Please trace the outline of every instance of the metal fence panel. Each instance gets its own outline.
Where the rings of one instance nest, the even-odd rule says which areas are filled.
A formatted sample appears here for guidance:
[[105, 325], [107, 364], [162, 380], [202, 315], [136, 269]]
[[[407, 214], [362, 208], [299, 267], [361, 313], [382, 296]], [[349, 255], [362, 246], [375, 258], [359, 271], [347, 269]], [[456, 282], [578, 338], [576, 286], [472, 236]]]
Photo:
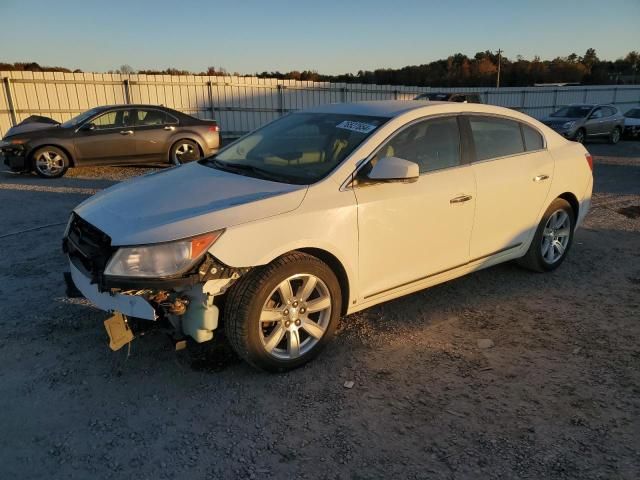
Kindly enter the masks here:
[[432, 91], [466, 91], [479, 93], [485, 103], [513, 108], [538, 118], [548, 114], [560, 105], [583, 102], [612, 103], [624, 111], [640, 103], [640, 86], [578, 86], [574, 87], [438, 88], [361, 84], [354, 84], [268, 79], [252, 77], [172, 75], [131, 75], [88, 73], [34, 72], [0, 72], [0, 137], [12, 126], [32, 114], [46, 115], [60, 121], [66, 120], [90, 108], [101, 105], [135, 103], [163, 105], [205, 119], [217, 119], [225, 136], [232, 137], [248, 132], [288, 112], [326, 103], [378, 100], [409, 100], [421, 93]]

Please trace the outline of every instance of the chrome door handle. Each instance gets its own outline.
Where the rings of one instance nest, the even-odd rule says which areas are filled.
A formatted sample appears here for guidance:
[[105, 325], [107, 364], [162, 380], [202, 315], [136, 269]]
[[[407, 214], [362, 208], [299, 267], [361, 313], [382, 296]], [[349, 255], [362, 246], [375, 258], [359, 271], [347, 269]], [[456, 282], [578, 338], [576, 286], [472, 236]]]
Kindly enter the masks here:
[[461, 203], [469, 201], [473, 198], [472, 197], [471, 195], [462, 195], [455, 197], [450, 200], [450, 203], [453, 204]]
[[164, 130], [169, 131], [174, 131], [175, 129], [175, 127], [173, 126], [166, 126], [165, 125]]
[[543, 181], [549, 179], [549, 176], [547, 175], [541, 174], [543, 175], [538, 175], [535, 177], [533, 179], [534, 182], [538, 182]]
[[123, 130], [125, 131], [120, 131], [120, 134], [123, 135], [132, 135], [134, 132], [131, 130]]

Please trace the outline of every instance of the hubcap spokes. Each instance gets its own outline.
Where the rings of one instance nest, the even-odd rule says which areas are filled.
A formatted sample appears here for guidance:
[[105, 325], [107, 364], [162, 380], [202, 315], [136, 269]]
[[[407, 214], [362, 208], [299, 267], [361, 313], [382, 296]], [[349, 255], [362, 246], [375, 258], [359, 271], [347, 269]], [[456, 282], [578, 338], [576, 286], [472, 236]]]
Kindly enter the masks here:
[[564, 255], [570, 239], [571, 229], [570, 218], [566, 211], [561, 209], [553, 213], [549, 218], [545, 226], [542, 237], [541, 252], [543, 260], [548, 264], [552, 264], [559, 260]]
[[64, 161], [62, 157], [55, 152], [45, 151], [40, 154], [36, 159], [36, 167], [39, 171], [45, 175], [54, 175], [60, 172], [64, 167]]
[[183, 143], [178, 146], [175, 151], [175, 163], [181, 163], [185, 161], [196, 160], [196, 154], [195, 149], [192, 144]]
[[259, 326], [259, 333], [263, 346], [268, 354], [280, 360], [293, 360], [310, 351], [324, 335], [329, 325], [331, 314], [331, 296], [325, 283], [316, 276], [309, 274], [298, 274], [283, 280], [270, 294], [261, 311]]

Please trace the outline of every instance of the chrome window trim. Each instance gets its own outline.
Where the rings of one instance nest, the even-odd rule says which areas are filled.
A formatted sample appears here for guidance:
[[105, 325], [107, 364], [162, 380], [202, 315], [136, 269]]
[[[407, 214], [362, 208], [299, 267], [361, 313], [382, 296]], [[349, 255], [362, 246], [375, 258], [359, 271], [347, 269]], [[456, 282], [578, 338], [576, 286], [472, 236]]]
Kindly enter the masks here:
[[468, 117], [473, 116], [498, 118], [508, 120], [531, 127], [541, 135], [543, 140], [543, 148], [534, 150], [526, 150], [526, 146], [523, 138], [523, 147], [525, 151], [508, 155], [504, 155], [499, 157], [492, 157], [487, 159], [471, 161], [470, 165], [472, 165], [514, 157], [518, 157], [524, 155], [548, 150], [547, 140], [545, 136], [539, 128], [526, 121], [504, 115], [496, 114], [486, 114], [478, 112], [471, 112], [463, 114]]

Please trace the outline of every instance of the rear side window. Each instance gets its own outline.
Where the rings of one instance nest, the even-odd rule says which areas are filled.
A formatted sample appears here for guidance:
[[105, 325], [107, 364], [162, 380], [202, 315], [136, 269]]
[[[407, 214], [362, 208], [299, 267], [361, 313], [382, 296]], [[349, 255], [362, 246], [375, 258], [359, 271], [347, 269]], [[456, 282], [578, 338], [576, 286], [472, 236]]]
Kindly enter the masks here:
[[525, 145], [526, 151], [532, 151], [539, 150], [544, 148], [544, 142], [541, 134], [534, 129], [526, 125], [522, 124], [522, 129]]
[[167, 123], [167, 115], [163, 112], [159, 110], [152, 109], [150, 110], [137, 110], [136, 115], [136, 125], [141, 126], [153, 126], [162, 125]]
[[614, 108], [610, 107], [603, 107], [604, 112], [604, 116], [606, 117], [615, 115], [616, 111]]
[[417, 163], [419, 167], [420, 173], [424, 173], [460, 165], [460, 137], [457, 119], [452, 117], [435, 119], [423, 121], [415, 124], [400, 132], [381, 148], [374, 160], [384, 157], [397, 157]]
[[518, 154], [525, 151], [519, 123], [511, 120], [489, 117], [474, 117], [469, 117], [470, 125], [475, 146], [477, 161]]

